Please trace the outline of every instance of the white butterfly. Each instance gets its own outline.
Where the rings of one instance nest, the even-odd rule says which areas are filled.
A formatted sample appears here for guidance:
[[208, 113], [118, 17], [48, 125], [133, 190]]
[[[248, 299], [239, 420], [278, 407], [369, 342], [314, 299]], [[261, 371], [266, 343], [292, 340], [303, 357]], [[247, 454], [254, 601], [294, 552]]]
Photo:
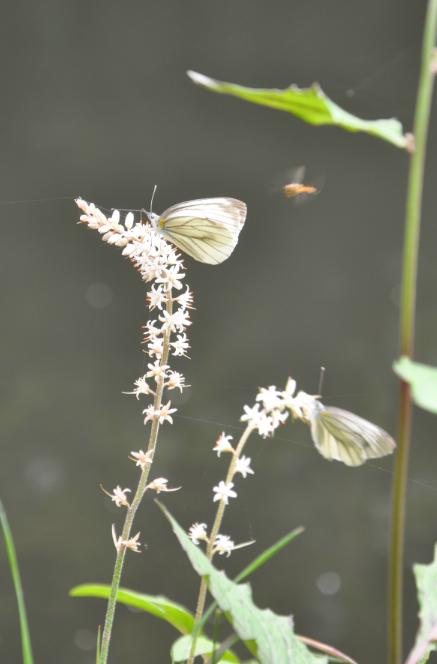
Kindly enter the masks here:
[[357, 466], [363, 464], [366, 460], [385, 456], [393, 452], [396, 446], [395, 442], [391, 436], [381, 428], [370, 422], [348, 411], [333, 407], [326, 407], [316, 401], [310, 417], [312, 438], [318, 451], [327, 459], [340, 461], [349, 466]]
[[156, 231], [172, 242], [176, 247], [200, 262], [211, 264], [219, 264], [229, 257], [237, 244], [238, 238], [246, 218], [247, 208], [245, 203], [233, 198], [222, 197], [187, 201], [173, 205], [159, 215], [151, 211], [142, 210]]

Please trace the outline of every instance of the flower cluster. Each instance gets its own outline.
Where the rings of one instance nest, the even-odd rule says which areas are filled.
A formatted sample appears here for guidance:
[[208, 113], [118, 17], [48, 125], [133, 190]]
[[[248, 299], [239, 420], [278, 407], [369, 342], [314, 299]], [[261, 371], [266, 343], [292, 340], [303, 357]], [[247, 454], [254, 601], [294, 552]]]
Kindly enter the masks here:
[[228, 535], [221, 535], [218, 531], [221, 525], [224, 509], [229, 503], [230, 499], [237, 497], [234, 480], [238, 473], [244, 478], [254, 474], [250, 458], [242, 454], [245, 443], [253, 431], [257, 431], [261, 437], [265, 438], [273, 435], [278, 426], [286, 421], [290, 414], [293, 419], [299, 419], [309, 424], [318, 398], [300, 391], [296, 394], [296, 382], [290, 377], [284, 390], [279, 390], [274, 386], [260, 389], [256, 397], [255, 404], [250, 407], [245, 405], [241, 421], [246, 422], [246, 428], [235, 448], [232, 443], [233, 437], [222, 432], [216, 441], [213, 450], [219, 458], [224, 454], [230, 455], [231, 459], [226, 478], [213, 487], [213, 502], [219, 502], [221, 508], [218, 512], [209, 536], [205, 523], [194, 523], [189, 530], [189, 536], [193, 543], [197, 545], [203, 540], [207, 545], [207, 551], [210, 558], [216, 553], [229, 556], [232, 551], [252, 543], [251, 542], [235, 545]]
[[251, 407], [245, 405], [241, 421], [246, 422], [250, 428], [257, 431], [261, 437], [265, 438], [273, 436], [276, 429], [285, 422], [290, 413], [293, 419], [298, 419], [308, 423], [317, 402], [318, 397], [310, 395], [300, 390], [296, 395], [296, 381], [289, 378], [284, 390], [279, 390], [274, 386], [260, 389], [256, 397], [256, 403]]
[[[82, 212], [80, 221], [100, 233], [105, 242], [123, 248], [122, 254], [130, 259], [145, 282], [153, 282], [146, 296], [146, 301], [151, 312], [157, 311], [157, 317], [148, 321], [144, 327], [144, 340], [150, 360], [146, 373], [135, 381], [133, 393], [138, 399], [140, 395], [155, 397], [157, 384], [161, 381], [163, 389], [183, 391], [186, 386], [184, 375], [169, 368], [167, 361], [163, 362], [163, 355], [187, 356], [189, 345], [186, 329], [191, 324], [189, 311], [192, 307], [193, 296], [189, 288], [183, 287], [184, 267], [179, 253], [156, 231], [155, 227], [140, 220], [136, 224], [134, 214], [129, 212], [121, 224], [120, 211], [114, 210], [109, 218], [96, 206], [79, 198], [76, 203]], [[176, 412], [169, 400], [167, 404], [151, 404], [144, 409], [145, 423], [156, 420], [161, 424], [165, 422], [172, 422], [172, 414]]]
[[[253, 541], [246, 542], [236, 545], [229, 536], [218, 534], [215, 538], [212, 547], [212, 556], [216, 553], [229, 557], [232, 551], [249, 545], [253, 543]], [[191, 540], [195, 545], [199, 545], [200, 541], [203, 541], [209, 543], [209, 538], [207, 534], [207, 525], [204, 523], [194, 523], [190, 528], [188, 533]]]
[[[129, 212], [122, 221], [119, 210], [114, 210], [109, 217], [93, 204], [79, 198], [75, 201], [82, 213], [79, 221], [99, 232], [104, 242], [122, 248], [122, 254], [128, 258], [140, 274], [143, 281], [151, 284], [146, 296], [146, 303], [154, 318], [149, 319], [143, 328], [144, 341], [148, 358], [147, 371], [135, 381], [132, 393], [139, 399], [142, 395], [152, 400], [143, 410], [145, 424], [152, 423], [152, 432], [148, 450], [131, 452], [131, 458], [143, 473], [148, 473], [152, 463], [158, 427], [166, 422], [173, 423], [172, 415], [177, 412], [169, 400], [163, 401], [164, 390], [178, 390], [182, 392], [187, 386], [183, 374], [171, 369], [168, 362], [170, 356], [188, 356], [189, 342], [186, 332], [191, 323], [190, 319], [193, 297], [189, 287], [184, 285], [184, 267], [179, 253], [165, 239], [153, 225], [140, 218], [137, 222], [133, 213]], [[117, 506], [131, 508], [126, 494], [131, 491], [117, 486], [112, 494], [108, 494]], [[166, 478], [158, 478], [145, 487], [156, 492], [178, 490], [168, 488]], [[123, 541], [114, 535], [114, 541], [117, 551], [123, 546], [137, 551], [136, 539]], [[137, 507], [135, 495], [131, 505]]]
[[[236, 484], [232, 481], [237, 474], [241, 474], [243, 478], [255, 473], [251, 467], [251, 459], [241, 454], [242, 449], [241, 440], [244, 444], [243, 436], [235, 449], [232, 444], [233, 437], [222, 432], [215, 443], [213, 450], [219, 458], [222, 454], [231, 454], [231, 460], [225, 481], [221, 480], [218, 485], [213, 487], [213, 502], [219, 502], [223, 508], [229, 504], [229, 499], [237, 497], [237, 493], [234, 488]], [[209, 536], [208, 537], [206, 524], [202, 523], [194, 523], [189, 530], [189, 536], [194, 544], [199, 545], [200, 541], [206, 542], [208, 553], [211, 558], [216, 554], [229, 556], [233, 550], [252, 544], [252, 542], [248, 542], [236, 545], [228, 535], [218, 533], [221, 523], [221, 517], [217, 517]]]

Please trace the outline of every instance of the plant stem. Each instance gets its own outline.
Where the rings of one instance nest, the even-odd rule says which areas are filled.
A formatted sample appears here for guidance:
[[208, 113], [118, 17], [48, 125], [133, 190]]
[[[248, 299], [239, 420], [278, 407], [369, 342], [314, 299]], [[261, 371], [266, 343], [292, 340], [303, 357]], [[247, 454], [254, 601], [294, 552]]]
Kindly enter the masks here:
[[33, 664], [34, 661], [33, 656], [29, 629], [20, 572], [13, 538], [8, 519], [2, 503], [0, 502], [0, 527], [3, 533], [5, 544], [7, 557], [12, 578], [15, 591], [18, 608], [20, 631], [21, 635], [22, 655], [23, 664]]
[[[214, 544], [220, 529], [223, 518], [226, 504], [222, 498], [219, 503], [213, 525], [210, 534], [206, 553], [209, 560], [212, 560], [214, 553]], [[236, 464], [242, 452], [245, 445], [253, 430], [253, 426], [248, 425], [244, 431], [233, 454], [228, 470], [225, 481], [226, 484], [232, 481], [235, 473]], [[207, 589], [207, 577], [203, 576], [201, 580], [198, 597], [195, 615], [196, 624], [198, 624], [203, 614], [206, 599]], [[190, 655], [187, 664], [193, 664], [195, 645], [198, 631], [195, 626], [193, 634], [193, 638]]]
[[[111, 591], [109, 596], [101, 645], [99, 664], [107, 664], [109, 648], [118, 593], [126, 551], [126, 546], [120, 546], [117, 552], [111, 585]], [[135, 516], [144, 494], [147, 486], [151, 464], [146, 464], [142, 470], [137, 488], [131, 503], [127, 510], [121, 536], [122, 540], [129, 540]], [[147, 452], [155, 452], [160, 424], [158, 415], [153, 419], [147, 448]], [[154, 401], [154, 411], [160, 410], [163, 395], [165, 378], [162, 374], [158, 378]], [[169, 353], [171, 331], [169, 327], [164, 333], [162, 356], [160, 360], [160, 367], [167, 364]], [[167, 294], [166, 308], [168, 313], [172, 315], [173, 302], [170, 288]]]
[[[415, 150], [411, 158], [407, 193], [402, 275], [400, 329], [400, 343], [401, 355], [412, 357], [414, 353], [414, 340], [417, 279], [423, 181], [427, 137], [434, 79], [431, 65], [437, 34], [437, 0], [429, 0], [425, 24], [422, 48], [422, 59], [416, 104], [414, 126]], [[402, 659], [403, 577], [406, 491], [411, 428], [411, 401], [409, 385], [401, 380], [398, 444], [393, 481], [389, 578], [390, 578], [389, 603], [389, 655], [388, 660], [390, 664], [400, 664]]]

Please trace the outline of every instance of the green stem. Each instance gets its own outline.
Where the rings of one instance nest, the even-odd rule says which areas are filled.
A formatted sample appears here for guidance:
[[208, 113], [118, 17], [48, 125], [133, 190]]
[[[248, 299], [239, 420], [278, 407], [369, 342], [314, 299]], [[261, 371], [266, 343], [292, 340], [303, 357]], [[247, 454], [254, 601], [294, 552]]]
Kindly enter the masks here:
[[[197, 636], [199, 631], [198, 626], [203, 614], [207, 592], [207, 577], [202, 577], [200, 585], [195, 615], [195, 620], [196, 624], [193, 633], [193, 637], [191, 649], [187, 664], [193, 664], [194, 660], [194, 653]], [[220, 500], [212, 528], [210, 534], [206, 553], [209, 560], [211, 561], [214, 555], [214, 544], [220, 529], [223, 518], [226, 505], [225, 500]], [[226, 484], [232, 481], [235, 474], [236, 465], [245, 445], [253, 430], [253, 426], [248, 425], [244, 431], [233, 454], [228, 470], [225, 481]]]
[[7, 556], [15, 591], [18, 609], [22, 648], [22, 656], [23, 664], [34, 664], [33, 656], [24, 598], [22, 584], [15, 547], [7, 516], [2, 503], [0, 502], [0, 525], [5, 542]]
[[[108, 601], [100, 653], [99, 664], [107, 664], [109, 648], [118, 593], [126, 551], [126, 546], [120, 546], [117, 552], [111, 585], [111, 591]], [[135, 516], [144, 494], [147, 486], [151, 464], [146, 464], [142, 471], [136, 491], [131, 503], [127, 510], [121, 536], [122, 540], [129, 540]], [[160, 424], [159, 417], [155, 416], [152, 422], [147, 451], [153, 453], [156, 447]], [[164, 334], [163, 343], [163, 351], [159, 366], [166, 366], [169, 355], [171, 330], [167, 329]], [[154, 411], [160, 410], [164, 388], [164, 377], [159, 375], [154, 400]], [[170, 290], [168, 291], [166, 308], [168, 313], [172, 313], [173, 302]]]
[[[427, 137], [434, 79], [431, 69], [433, 51], [437, 36], [437, 0], [429, 0], [425, 24], [422, 51], [422, 58], [416, 105], [414, 125], [415, 149], [411, 158], [407, 193], [402, 274], [400, 332], [401, 355], [411, 357], [414, 353], [414, 342], [417, 278], [423, 180]], [[390, 553], [389, 628], [389, 655], [388, 660], [390, 664], [400, 664], [402, 659], [403, 571], [406, 492], [411, 426], [411, 401], [409, 385], [401, 381], [398, 443], [393, 482]]]

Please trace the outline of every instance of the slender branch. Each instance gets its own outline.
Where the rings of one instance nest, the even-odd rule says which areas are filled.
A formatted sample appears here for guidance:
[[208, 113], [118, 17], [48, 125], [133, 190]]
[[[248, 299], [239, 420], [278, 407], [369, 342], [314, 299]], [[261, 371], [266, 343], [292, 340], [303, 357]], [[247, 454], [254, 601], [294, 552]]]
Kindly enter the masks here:
[[[201, 580], [196, 608], [195, 616], [196, 626], [193, 632], [193, 637], [190, 655], [187, 664], [193, 664], [196, 639], [198, 634], [198, 630], [197, 626], [202, 617], [206, 600], [207, 590], [207, 577], [203, 576]], [[226, 484], [232, 481], [235, 474], [236, 465], [247, 441], [254, 429], [253, 425], [248, 424], [241, 437], [235, 450], [232, 455], [225, 481]], [[214, 543], [219, 532], [223, 518], [226, 504], [222, 498], [219, 503], [214, 521], [209, 537], [206, 554], [210, 562], [214, 555]]]
[[[416, 105], [414, 126], [415, 148], [410, 165], [407, 194], [402, 277], [400, 329], [401, 344], [401, 354], [412, 357], [414, 353], [414, 344], [417, 279], [423, 181], [427, 137], [433, 89], [434, 76], [431, 65], [437, 34], [437, 0], [429, 0], [425, 24], [422, 49], [422, 58]], [[411, 401], [409, 385], [401, 380], [398, 446], [395, 465], [392, 498], [391, 536], [389, 571], [390, 584], [389, 595], [389, 653], [388, 660], [390, 664], [400, 664], [402, 659], [403, 577], [403, 570], [408, 462], [410, 445], [411, 423]]]
[[[111, 591], [109, 596], [101, 645], [99, 664], [107, 664], [110, 641], [118, 593], [126, 551], [126, 546], [120, 546], [117, 552], [111, 585]], [[135, 494], [127, 511], [121, 535], [121, 539], [125, 541], [129, 539], [135, 516], [145, 492], [148, 480], [151, 464], [146, 464], [141, 474]], [[157, 414], [153, 419], [148, 443], [147, 452], [153, 453], [156, 448], [160, 423]], [[157, 382], [157, 386], [154, 399], [154, 412], [158, 411], [161, 406], [165, 379], [164, 375], [159, 375]], [[167, 364], [169, 353], [171, 332], [170, 327], [164, 332], [163, 343], [163, 350], [160, 362], [161, 367]], [[166, 307], [168, 313], [172, 315], [173, 303], [171, 289], [168, 289]]]

